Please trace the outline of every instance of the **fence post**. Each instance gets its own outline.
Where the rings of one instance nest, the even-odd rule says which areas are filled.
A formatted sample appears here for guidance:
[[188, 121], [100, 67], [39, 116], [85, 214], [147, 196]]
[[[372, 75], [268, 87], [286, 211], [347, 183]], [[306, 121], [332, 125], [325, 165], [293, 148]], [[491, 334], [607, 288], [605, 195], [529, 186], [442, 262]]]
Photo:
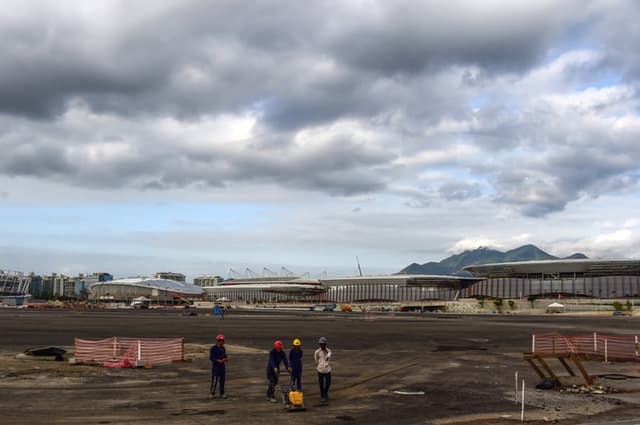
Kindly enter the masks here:
[[521, 408], [521, 422], [524, 422], [525, 394], [525, 380], [523, 377], [522, 382], [522, 389]]
[[137, 360], [140, 361], [141, 359], [141, 341], [139, 340], [137, 341], [138, 345], [137, 356]]
[[605, 352], [604, 361], [606, 363], [608, 363], [608, 341], [605, 337], [604, 344], [604, 354]]
[[532, 350], [531, 348], [532, 353], [535, 353], [535, 334], [533, 334], [532, 337]]
[[517, 406], [518, 400], [518, 373], [516, 370], [515, 375], [515, 389], [514, 402]]
[[117, 357], [117, 337], [114, 337], [113, 348], [113, 359], [116, 359]]
[[593, 334], [593, 341], [594, 353], [597, 353], [597, 336], [595, 331]]
[[639, 346], [638, 343], [638, 336], [635, 336], [635, 355], [637, 356], [639, 355], [638, 350]]

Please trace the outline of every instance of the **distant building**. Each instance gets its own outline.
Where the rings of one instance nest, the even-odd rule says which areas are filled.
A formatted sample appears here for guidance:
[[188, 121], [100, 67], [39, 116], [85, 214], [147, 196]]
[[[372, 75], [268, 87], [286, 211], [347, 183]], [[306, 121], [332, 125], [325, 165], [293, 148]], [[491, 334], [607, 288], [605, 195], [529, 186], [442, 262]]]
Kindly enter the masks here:
[[25, 295], [29, 293], [29, 290], [31, 279], [30, 275], [26, 275], [21, 272], [0, 270], [0, 295], [6, 295], [10, 296], [15, 295]]
[[418, 302], [428, 300], [452, 300], [464, 297], [468, 288], [481, 279], [472, 277], [421, 275], [386, 275], [382, 276], [366, 276], [335, 278], [315, 279], [299, 277], [267, 277], [227, 280], [214, 287], [204, 287], [209, 299], [225, 298], [232, 301], [251, 302], [287, 302], [294, 301], [317, 302], [363, 303], [372, 302]]
[[504, 298], [533, 297], [554, 297], [617, 298], [636, 298], [640, 296], [640, 260], [613, 260], [563, 259], [559, 260], [530, 261], [473, 265], [463, 268], [482, 280], [470, 287], [468, 292], [469, 296], [476, 296]]
[[203, 287], [218, 286], [224, 279], [220, 276], [215, 275], [217, 276], [204, 276], [196, 277], [194, 280], [194, 285], [201, 287]]
[[42, 297], [43, 285], [43, 280], [42, 276], [34, 274], [35, 273], [30, 273], [29, 276], [31, 280], [30, 294], [34, 297]]
[[179, 282], [186, 282], [186, 277], [185, 275], [181, 273], [169, 272], [159, 272], [155, 274], [155, 278], [160, 279], [164, 279], [173, 280]]
[[46, 275], [42, 277], [42, 297], [61, 297], [65, 295], [65, 282], [69, 277], [61, 274], [53, 273], [50, 275]]
[[137, 278], [130, 278], [113, 280], [104, 282], [97, 282], [92, 284], [88, 287], [91, 298], [99, 301], [118, 302], [131, 302], [134, 298], [144, 297], [149, 299], [153, 302], [172, 303], [181, 303], [185, 299], [200, 298], [204, 296], [203, 289], [190, 283], [182, 282], [170, 279], [150, 278], [139, 277]]
[[72, 297], [76, 297], [85, 298], [88, 294], [88, 289], [90, 285], [95, 283], [113, 281], [113, 275], [109, 273], [101, 272], [96, 272], [89, 275], [80, 274], [78, 277], [74, 278], [74, 287], [73, 294], [70, 293], [65, 295]]

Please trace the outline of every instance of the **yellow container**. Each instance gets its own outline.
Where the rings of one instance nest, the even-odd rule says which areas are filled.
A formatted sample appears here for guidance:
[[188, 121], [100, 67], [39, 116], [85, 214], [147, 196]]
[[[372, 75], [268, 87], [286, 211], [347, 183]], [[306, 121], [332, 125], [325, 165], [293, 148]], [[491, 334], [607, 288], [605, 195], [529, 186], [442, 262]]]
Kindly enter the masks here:
[[289, 394], [289, 402], [294, 406], [302, 406], [303, 404], [303, 393], [300, 391], [290, 391]]

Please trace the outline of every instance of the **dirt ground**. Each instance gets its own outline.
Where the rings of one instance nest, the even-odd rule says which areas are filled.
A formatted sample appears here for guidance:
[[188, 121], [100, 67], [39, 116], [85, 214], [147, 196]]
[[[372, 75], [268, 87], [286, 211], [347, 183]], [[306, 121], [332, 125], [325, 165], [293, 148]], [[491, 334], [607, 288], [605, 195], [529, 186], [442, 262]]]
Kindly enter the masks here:
[[[526, 423], [596, 424], [640, 424], [640, 379], [628, 381], [623, 392], [605, 395], [571, 394], [533, 389], [539, 380], [522, 359], [522, 352], [529, 350], [532, 332], [631, 334], [639, 333], [640, 317], [585, 317], [428, 314], [424, 315], [381, 314], [364, 318], [359, 314], [229, 311], [223, 321], [201, 310], [194, 316], [181, 311], [142, 310], [44, 311], [0, 309], [0, 424], [208, 424], [216, 422], [228, 424], [507, 424], [520, 422], [520, 406], [514, 404], [514, 371], [526, 379]], [[185, 337], [187, 362], [147, 369], [116, 370], [50, 361], [19, 360], [15, 356], [28, 348], [51, 345], [71, 349], [74, 337], [99, 339], [113, 336], [144, 337]], [[269, 403], [265, 398], [267, 353], [274, 339], [282, 339], [287, 346], [294, 337], [302, 338], [305, 355], [303, 381], [307, 411], [286, 413], [280, 404]], [[229, 359], [227, 374], [227, 400], [209, 399], [210, 364], [207, 350], [218, 332], [226, 334]], [[333, 379], [330, 404], [321, 406], [312, 356], [318, 336], [326, 336], [333, 351]], [[640, 375], [640, 364], [613, 365], [587, 364], [588, 370]], [[394, 391], [425, 391], [425, 395], [395, 395]], [[601, 385], [616, 384], [602, 379]]]

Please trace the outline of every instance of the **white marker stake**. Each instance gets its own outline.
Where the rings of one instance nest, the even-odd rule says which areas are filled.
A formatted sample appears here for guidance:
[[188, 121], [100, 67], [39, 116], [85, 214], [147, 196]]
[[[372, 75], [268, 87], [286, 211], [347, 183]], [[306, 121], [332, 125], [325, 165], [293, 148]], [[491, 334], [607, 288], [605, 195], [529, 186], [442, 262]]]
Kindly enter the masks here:
[[606, 338], [605, 340], [605, 358], [604, 363], [608, 363], [608, 342]]
[[517, 406], [518, 400], [518, 373], [516, 370], [515, 375], [515, 389], [514, 402]]
[[522, 389], [521, 408], [521, 422], [524, 422], [524, 416], [525, 396], [525, 380], [523, 377], [522, 382]]
[[535, 334], [533, 334], [532, 337], [532, 347], [531, 352], [534, 353], [535, 353]]

